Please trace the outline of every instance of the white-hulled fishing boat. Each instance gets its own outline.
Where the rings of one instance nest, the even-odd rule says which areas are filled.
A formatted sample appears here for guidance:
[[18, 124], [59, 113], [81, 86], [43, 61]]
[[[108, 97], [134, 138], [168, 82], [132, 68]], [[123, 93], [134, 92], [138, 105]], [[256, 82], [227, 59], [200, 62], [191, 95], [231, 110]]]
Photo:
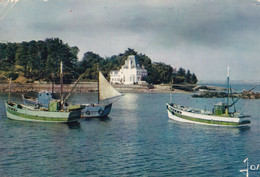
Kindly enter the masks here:
[[167, 110], [169, 118], [180, 122], [199, 124], [209, 125], [216, 126], [248, 126], [250, 123], [250, 116], [248, 115], [243, 114], [236, 111], [235, 106], [233, 112], [230, 112], [230, 108], [235, 105], [235, 104], [239, 99], [239, 98], [236, 100], [232, 102], [234, 103], [229, 104], [229, 100], [232, 96], [231, 89], [229, 82], [229, 69], [228, 67], [227, 82], [227, 88], [228, 92], [227, 103], [221, 103], [221, 102], [214, 105], [213, 111], [208, 111], [191, 108], [179, 105], [172, 103], [166, 103]]

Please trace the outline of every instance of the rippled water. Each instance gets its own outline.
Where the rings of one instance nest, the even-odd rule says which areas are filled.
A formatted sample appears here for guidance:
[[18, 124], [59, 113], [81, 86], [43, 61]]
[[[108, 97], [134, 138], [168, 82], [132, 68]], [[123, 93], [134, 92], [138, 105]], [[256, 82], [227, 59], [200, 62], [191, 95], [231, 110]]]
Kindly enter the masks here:
[[[81, 119], [78, 124], [69, 125], [65, 124], [38, 123], [22, 122], [7, 119], [4, 107], [4, 101], [8, 98], [7, 94], [0, 93], [0, 176], [201, 176], [246, 176], [238, 171], [247, 167], [243, 160], [248, 157], [250, 165], [255, 164], [260, 164], [260, 126], [259, 117], [260, 100], [240, 100], [237, 105], [237, 109], [252, 115], [252, 125], [248, 128], [228, 128], [178, 123], [168, 118], [166, 110], [165, 102], [169, 100], [169, 94], [144, 94], [128, 93], [115, 103], [108, 119]], [[188, 94], [173, 94], [173, 100], [179, 104], [196, 107], [211, 109], [213, 104], [222, 99], [213, 99], [193, 98]], [[80, 93], [74, 95], [71, 101], [83, 103], [89, 100], [94, 103], [95, 97], [94, 93]], [[21, 101], [21, 94], [13, 94], [12, 100]], [[250, 171], [250, 176], [260, 176], [260, 170]]]

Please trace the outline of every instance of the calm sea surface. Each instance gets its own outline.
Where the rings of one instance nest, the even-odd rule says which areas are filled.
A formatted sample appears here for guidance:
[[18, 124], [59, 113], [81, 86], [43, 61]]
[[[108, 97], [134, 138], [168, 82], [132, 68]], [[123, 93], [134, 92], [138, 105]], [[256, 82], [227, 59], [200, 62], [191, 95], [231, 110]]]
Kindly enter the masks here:
[[[81, 119], [78, 124], [69, 125], [65, 124], [37, 123], [21, 122], [7, 119], [4, 107], [4, 100], [8, 100], [8, 94], [0, 92], [0, 176], [178, 176], [193, 176], [197, 177], [220, 176], [246, 176], [238, 170], [246, 169], [246, 164], [243, 160], [249, 158], [250, 176], [260, 176], [260, 169], [256, 170], [257, 165], [260, 164], [260, 100], [249, 100], [241, 99], [237, 105], [237, 109], [252, 116], [252, 125], [247, 128], [228, 128], [178, 123], [168, 118], [165, 104], [169, 99], [169, 94], [146, 93], [128, 93], [115, 103], [108, 119]], [[211, 110], [214, 103], [226, 100], [218, 99], [192, 98], [190, 94], [173, 94], [173, 101], [179, 104]], [[83, 103], [95, 101], [95, 93], [79, 93], [73, 95], [71, 102]], [[13, 94], [12, 101], [21, 101], [21, 94]]]

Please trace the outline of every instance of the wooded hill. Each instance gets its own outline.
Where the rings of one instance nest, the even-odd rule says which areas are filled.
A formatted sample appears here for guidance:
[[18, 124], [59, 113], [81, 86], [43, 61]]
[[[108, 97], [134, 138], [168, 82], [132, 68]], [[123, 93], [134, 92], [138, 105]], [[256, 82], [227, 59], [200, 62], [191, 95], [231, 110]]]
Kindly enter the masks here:
[[135, 55], [139, 62], [140, 66], [144, 65], [148, 72], [148, 76], [144, 79], [149, 83], [154, 84], [169, 83], [173, 81], [175, 83], [188, 83], [195, 84], [197, 81], [196, 75], [188, 70], [181, 68], [178, 69], [177, 73], [173, 73], [173, 68], [169, 65], [159, 62], [153, 62], [149, 57], [144, 54], [136, 52], [134, 49], [128, 49], [123, 53], [109, 57], [103, 58], [97, 54], [92, 52], [86, 52], [81, 60], [78, 60], [77, 55], [79, 51], [79, 48], [75, 46], [71, 47], [58, 38], [48, 38], [43, 41], [34, 41], [18, 43], [0, 43], [0, 78], [2, 76], [14, 79], [21, 77], [27, 78], [27, 82], [40, 81], [51, 81], [53, 72], [55, 76], [55, 82], [59, 83], [59, 66], [62, 59], [64, 66], [64, 83], [70, 83], [76, 80], [81, 74], [85, 73], [83, 79], [87, 81], [93, 81], [97, 79], [97, 68], [99, 68], [108, 80], [110, 71], [120, 69], [129, 55]]

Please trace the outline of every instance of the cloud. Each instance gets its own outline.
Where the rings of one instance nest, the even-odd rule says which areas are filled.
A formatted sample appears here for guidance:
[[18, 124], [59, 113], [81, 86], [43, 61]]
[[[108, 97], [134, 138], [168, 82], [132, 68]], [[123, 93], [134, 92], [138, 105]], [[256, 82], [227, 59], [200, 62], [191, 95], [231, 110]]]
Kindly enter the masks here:
[[[197, 74], [200, 79], [213, 79], [218, 77], [218, 73], [225, 73], [226, 66], [222, 66], [228, 63], [234, 71], [239, 70], [243, 70], [244, 67], [251, 71], [256, 71], [260, 66], [258, 60], [260, 43], [256, 37], [260, 28], [260, 15], [258, 7], [252, 5], [252, 1], [232, 0], [228, 2], [224, 0], [215, 1], [203, 0], [167, 0], [163, 1], [151, 0], [139, 0], [125, 1], [113, 0], [109, 1], [97, 0], [80, 1], [68, 0], [62, 1], [48, 1], [48, 3], [40, 3], [37, 1], [21, 1], [15, 10], [8, 16], [8, 20], [2, 21], [0, 33], [5, 34], [2, 40], [6, 40], [18, 42], [22, 40], [43, 40], [48, 37], [58, 37], [70, 45], [75, 45], [79, 47], [81, 52], [81, 57], [85, 52], [90, 51], [96, 52], [102, 56], [110, 56], [121, 53], [129, 47], [147, 55], [154, 61], [160, 61], [170, 64], [174, 67], [183, 67], [189, 69]], [[238, 72], [237, 78], [251, 78], [250, 72], [243, 74], [243, 72]], [[40, 2], [44, 2], [48, 0], [41, 0]], [[258, 76], [260, 80], [260, 72]]]

